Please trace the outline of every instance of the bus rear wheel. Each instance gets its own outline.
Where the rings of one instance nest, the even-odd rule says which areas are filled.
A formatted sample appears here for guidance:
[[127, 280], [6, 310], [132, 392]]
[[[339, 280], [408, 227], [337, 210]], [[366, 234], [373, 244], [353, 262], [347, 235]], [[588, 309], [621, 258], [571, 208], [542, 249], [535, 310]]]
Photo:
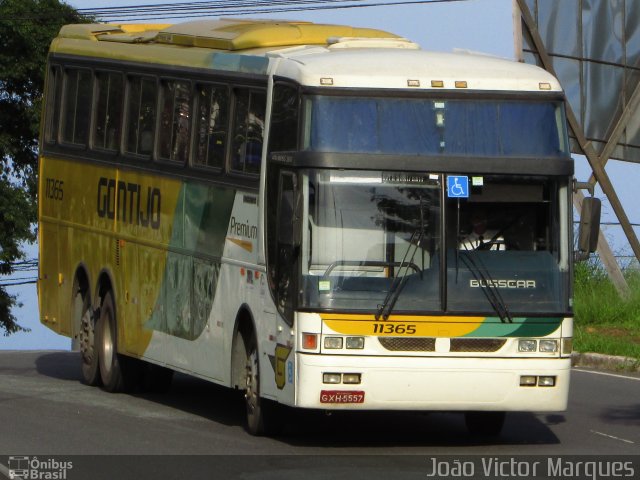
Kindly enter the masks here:
[[74, 299], [74, 312], [80, 316], [80, 331], [78, 337], [81, 356], [81, 363], [83, 379], [84, 383], [91, 386], [96, 386], [100, 384], [101, 380], [99, 366], [98, 353], [96, 345], [95, 323], [92, 309], [90, 303], [89, 295], [84, 295], [79, 290]]
[[246, 379], [246, 385], [245, 396], [247, 429], [250, 434], [258, 436], [266, 435], [269, 436], [280, 434], [283, 428], [282, 410], [280, 405], [267, 399], [261, 398], [260, 393], [260, 380], [259, 361], [257, 343], [254, 336], [247, 346]]
[[139, 383], [141, 370], [140, 361], [118, 354], [117, 344], [117, 328], [114, 303], [111, 292], [107, 292], [103, 299], [97, 324], [97, 346], [101, 381], [105, 390], [112, 393], [130, 391]]
[[487, 437], [494, 437], [499, 435], [502, 430], [504, 424], [506, 413], [504, 412], [465, 412], [465, 421], [468, 431], [473, 435]]

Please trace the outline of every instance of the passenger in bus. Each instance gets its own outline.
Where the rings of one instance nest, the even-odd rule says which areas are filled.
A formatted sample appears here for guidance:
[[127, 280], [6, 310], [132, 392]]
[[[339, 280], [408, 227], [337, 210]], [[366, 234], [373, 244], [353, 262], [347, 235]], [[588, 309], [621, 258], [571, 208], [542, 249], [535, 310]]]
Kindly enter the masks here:
[[467, 231], [469, 232], [463, 239], [459, 245], [459, 249], [468, 251], [477, 250], [506, 250], [504, 240], [497, 230], [489, 228], [489, 224], [488, 215], [486, 209], [482, 207], [477, 207], [471, 212], [469, 226]]

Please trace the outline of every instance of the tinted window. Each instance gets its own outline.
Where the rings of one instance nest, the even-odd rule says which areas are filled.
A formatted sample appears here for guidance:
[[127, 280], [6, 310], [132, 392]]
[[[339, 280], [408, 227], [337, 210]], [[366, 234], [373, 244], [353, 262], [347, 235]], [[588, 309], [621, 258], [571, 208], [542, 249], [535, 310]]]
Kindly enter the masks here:
[[234, 134], [232, 148], [231, 169], [238, 172], [256, 174], [260, 173], [260, 167], [264, 130], [264, 125], [266, 105], [266, 94], [262, 92], [251, 91], [247, 89], [237, 89], [235, 93], [236, 105], [234, 120]]
[[48, 84], [47, 89], [46, 110], [45, 138], [48, 143], [55, 143], [57, 139], [57, 126], [59, 122], [59, 108], [62, 89], [62, 75], [60, 67], [54, 67], [49, 70]]
[[278, 84], [274, 87], [269, 144], [269, 151], [288, 151], [297, 149], [299, 99], [297, 89], [291, 86], [282, 84]]
[[124, 88], [124, 81], [121, 74], [112, 72], [99, 72], [96, 74], [97, 90], [97, 98], [96, 119], [94, 137], [94, 147], [114, 151], [119, 150], [121, 132]]
[[189, 155], [190, 127], [191, 89], [189, 82], [169, 81], [163, 81], [161, 85], [162, 91], [161, 118], [159, 136], [159, 158], [185, 163]]
[[69, 69], [65, 72], [64, 101], [64, 105], [62, 137], [63, 142], [78, 145], [86, 145], [90, 119], [92, 94], [92, 78], [91, 71], [87, 69]]
[[155, 79], [147, 77], [130, 77], [129, 84], [127, 127], [127, 138], [126, 147], [128, 152], [143, 155], [150, 155], [153, 150], [156, 116], [157, 85]]
[[198, 105], [196, 135], [196, 148], [194, 156], [194, 165], [206, 167], [223, 168], [227, 142], [229, 98], [228, 88], [224, 86], [208, 85], [197, 86]]
[[328, 152], [347, 152], [416, 155], [538, 156], [552, 157], [568, 154], [563, 107], [562, 102], [546, 101], [541, 102], [508, 100], [440, 100], [424, 98], [319, 97], [309, 98], [306, 104], [310, 120], [306, 126], [305, 137], [305, 149]]

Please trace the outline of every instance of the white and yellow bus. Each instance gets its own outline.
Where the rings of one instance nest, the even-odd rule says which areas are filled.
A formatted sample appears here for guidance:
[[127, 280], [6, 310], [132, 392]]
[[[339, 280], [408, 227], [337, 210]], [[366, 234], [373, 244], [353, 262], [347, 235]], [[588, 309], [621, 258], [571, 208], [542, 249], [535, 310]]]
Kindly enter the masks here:
[[85, 382], [113, 392], [141, 388], [167, 388], [174, 370], [245, 391], [248, 430], [255, 434], [275, 433], [286, 421], [287, 409], [461, 411], [473, 433], [498, 434], [507, 411], [562, 411], [567, 406], [572, 338], [572, 264], [571, 191], [573, 174], [560, 85], [551, 75], [537, 67], [486, 56], [427, 52], [407, 40], [379, 30], [295, 22], [220, 20], [167, 25], [66, 25], [51, 45], [40, 151], [39, 294], [41, 321], [52, 330], [77, 340]]

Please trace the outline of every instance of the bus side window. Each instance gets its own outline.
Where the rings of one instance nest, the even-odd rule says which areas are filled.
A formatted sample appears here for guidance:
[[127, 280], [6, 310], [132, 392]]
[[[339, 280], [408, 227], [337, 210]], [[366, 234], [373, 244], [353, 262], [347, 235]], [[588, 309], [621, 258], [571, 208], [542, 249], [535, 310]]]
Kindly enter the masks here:
[[124, 81], [121, 73], [109, 72], [96, 72], [97, 96], [97, 101], [96, 116], [93, 141], [93, 146], [97, 148], [112, 151], [118, 151], [120, 147], [124, 89]]
[[161, 83], [161, 91], [162, 95], [159, 137], [159, 155], [161, 159], [174, 161], [184, 164], [189, 156], [191, 105], [191, 85], [187, 82], [164, 80]]
[[231, 164], [231, 170], [242, 173], [259, 174], [260, 170], [261, 158], [265, 124], [266, 94], [262, 92], [252, 91], [248, 89], [235, 89], [235, 98], [234, 134], [232, 147]]
[[60, 104], [62, 88], [62, 72], [60, 67], [54, 66], [49, 69], [49, 76], [47, 82], [45, 128], [45, 139], [47, 143], [52, 144], [57, 143], [60, 108]]
[[269, 151], [292, 151], [297, 150], [298, 132], [299, 97], [297, 88], [289, 85], [280, 83], [274, 86], [273, 97], [273, 101], [269, 139]]
[[216, 168], [222, 169], [224, 165], [228, 135], [229, 99], [228, 87], [217, 85], [198, 85], [196, 94], [198, 99], [195, 152], [193, 161], [194, 166]]
[[133, 154], [150, 156], [153, 151], [155, 133], [157, 88], [156, 79], [149, 77], [134, 76], [129, 79], [127, 116], [126, 151]]
[[61, 138], [64, 143], [82, 146], [86, 146], [89, 128], [93, 88], [91, 71], [87, 69], [66, 69], [65, 73], [63, 103], [62, 118], [62, 134]]

